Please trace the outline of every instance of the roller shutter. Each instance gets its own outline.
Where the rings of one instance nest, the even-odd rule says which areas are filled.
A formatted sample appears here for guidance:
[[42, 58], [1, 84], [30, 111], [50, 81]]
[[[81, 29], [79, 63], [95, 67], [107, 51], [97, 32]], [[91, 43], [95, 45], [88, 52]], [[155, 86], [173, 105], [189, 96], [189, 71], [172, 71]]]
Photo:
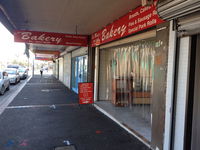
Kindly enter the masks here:
[[196, 34], [200, 33], [200, 12], [198, 12], [193, 14], [192, 14], [185, 17], [179, 18], [177, 22], [178, 26], [179, 36], [184, 36]]
[[198, 11], [200, 10], [200, 0], [159, 0], [157, 7], [158, 7], [158, 13], [161, 18], [167, 20], [169, 20], [181, 17]]

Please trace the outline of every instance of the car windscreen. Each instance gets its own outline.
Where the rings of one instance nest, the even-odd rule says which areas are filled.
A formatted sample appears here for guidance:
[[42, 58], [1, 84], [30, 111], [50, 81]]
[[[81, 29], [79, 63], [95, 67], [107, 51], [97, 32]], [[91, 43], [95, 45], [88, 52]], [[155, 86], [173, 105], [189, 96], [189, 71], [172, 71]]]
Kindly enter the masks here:
[[16, 74], [16, 71], [14, 70], [4, 70], [9, 74]]
[[19, 68], [19, 70], [18, 68], [19, 72], [25, 72], [27, 70], [24, 68]]

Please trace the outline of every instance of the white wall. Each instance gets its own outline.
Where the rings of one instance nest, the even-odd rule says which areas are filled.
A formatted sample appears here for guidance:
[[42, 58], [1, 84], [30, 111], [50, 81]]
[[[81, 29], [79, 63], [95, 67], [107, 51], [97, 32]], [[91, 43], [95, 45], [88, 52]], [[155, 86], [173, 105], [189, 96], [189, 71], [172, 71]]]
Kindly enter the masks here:
[[58, 78], [58, 59], [56, 59], [55, 66], [55, 77]]
[[68, 87], [69, 88], [71, 88], [71, 53], [67, 53], [69, 54], [64, 55], [64, 82], [63, 80], [64, 85]]
[[64, 81], [63, 78], [64, 80], [63, 75], [64, 75], [63, 72], [63, 67], [64, 69], [63, 64], [63, 58], [61, 58], [63, 57], [59, 58], [59, 79], [62, 83]]
[[53, 76], [56, 77], [56, 63], [53, 63]]
[[85, 55], [89, 54], [88, 53], [88, 47], [82, 47], [78, 49], [73, 51], [72, 53], [72, 57], [80, 56]]

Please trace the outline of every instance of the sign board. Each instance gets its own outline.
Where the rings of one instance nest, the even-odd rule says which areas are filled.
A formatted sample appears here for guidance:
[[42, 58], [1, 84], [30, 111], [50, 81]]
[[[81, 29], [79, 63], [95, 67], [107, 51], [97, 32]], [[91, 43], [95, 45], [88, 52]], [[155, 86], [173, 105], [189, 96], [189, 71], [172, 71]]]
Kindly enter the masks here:
[[54, 58], [55, 55], [53, 54], [47, 54], [35, 53], [35, 56], [38, 57], [50, 58]]
[[32, 51], [35, 53], [42, 54], [51, 54], [58, 55], [59, 57], [60, 53], [61, 52], [54, 50], [55, 51], [51, 50], [39, 50], [37, 49]]
[[60, 45], [75, 46], [88, 46], [88, 36], [84, 35], [78, 35], [68, 34], [56, 33], [44, 32], [30, 31], [20, 30], [16, 30], [14, 33], [14, 41], [17, 42], [29, 43], [40, 44]]
[[93, 83], [79, 83], [78, 87], [79, 95], [79, 104], [90, 104], [94, 103], [94, 92]]
[[35, 53], [35, 60], [39, 60], [52, 61], [53, 59], [53, 58], [57, 57], [53, 54], [47, 54]]
[[38, 57], [35, 57], [35, 61], [36, 60], [49, 61], [53, 61], [53, 59], [51, 58]]
[[91, 46], [94, 47], [102, 44], [107, 43], [111, 41], [125, 37], [132, 34], [143, 30], [154, 26], [164, 22], [162, 19], [160, 19], [157, 13], [156, 7], [157, 3], [157, 0], [154, 0], [154, 2], [151, 6], [147, 6], [143, 7], [144, 6], [139, 7], [134, 10], [133, 10], [127, 14], [101, 30], [97, 32], [92, 34]]

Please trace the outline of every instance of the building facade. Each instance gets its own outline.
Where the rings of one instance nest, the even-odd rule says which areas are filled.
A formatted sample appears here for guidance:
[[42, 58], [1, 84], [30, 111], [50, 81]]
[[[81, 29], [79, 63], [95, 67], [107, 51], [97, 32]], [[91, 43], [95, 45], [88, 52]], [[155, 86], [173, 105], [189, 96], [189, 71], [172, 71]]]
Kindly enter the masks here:
[[[188, 1], [177, 3], [174, 1], [160, 1], [155, 5], [158, 9], [159, 18], [155, 18], [156, 11], [152, 9], [154, 6], [138, 8], [128, 13], [129, 21], [126, 20], [126, 15], [92, 35], [91, 40], [91, 47], [84, 47], [69, 51], [63, 55], [63, 61], [59, 57], [59, 63], [63, 62], [64, 65], [59, 64], [60, 68], [55, 70], [61, 72], [54, 74], [69, 88], [78, 94], [78, 83], [83, 82], [94, 82], [94, 97], [95, 101], [94, 106], [100, 111], [109, 117], [149, 147], [156, 150], [198, 150], [198, 145], [200, 121], [198, 116], [199, 112], [199, 80], [198, 78], [199, 74], [198, 67], [200, 22], [199, 21], [200, 15], [198, 11], [199, 1]], [[57, 68], [58, 59], [54, 68]], [[122, 26], [127, 23], [128, 21], [128, 26]], [[140, 15], [145, 11], [145, 15]], [[133, 22], [134, 19], [139, 22]]]

